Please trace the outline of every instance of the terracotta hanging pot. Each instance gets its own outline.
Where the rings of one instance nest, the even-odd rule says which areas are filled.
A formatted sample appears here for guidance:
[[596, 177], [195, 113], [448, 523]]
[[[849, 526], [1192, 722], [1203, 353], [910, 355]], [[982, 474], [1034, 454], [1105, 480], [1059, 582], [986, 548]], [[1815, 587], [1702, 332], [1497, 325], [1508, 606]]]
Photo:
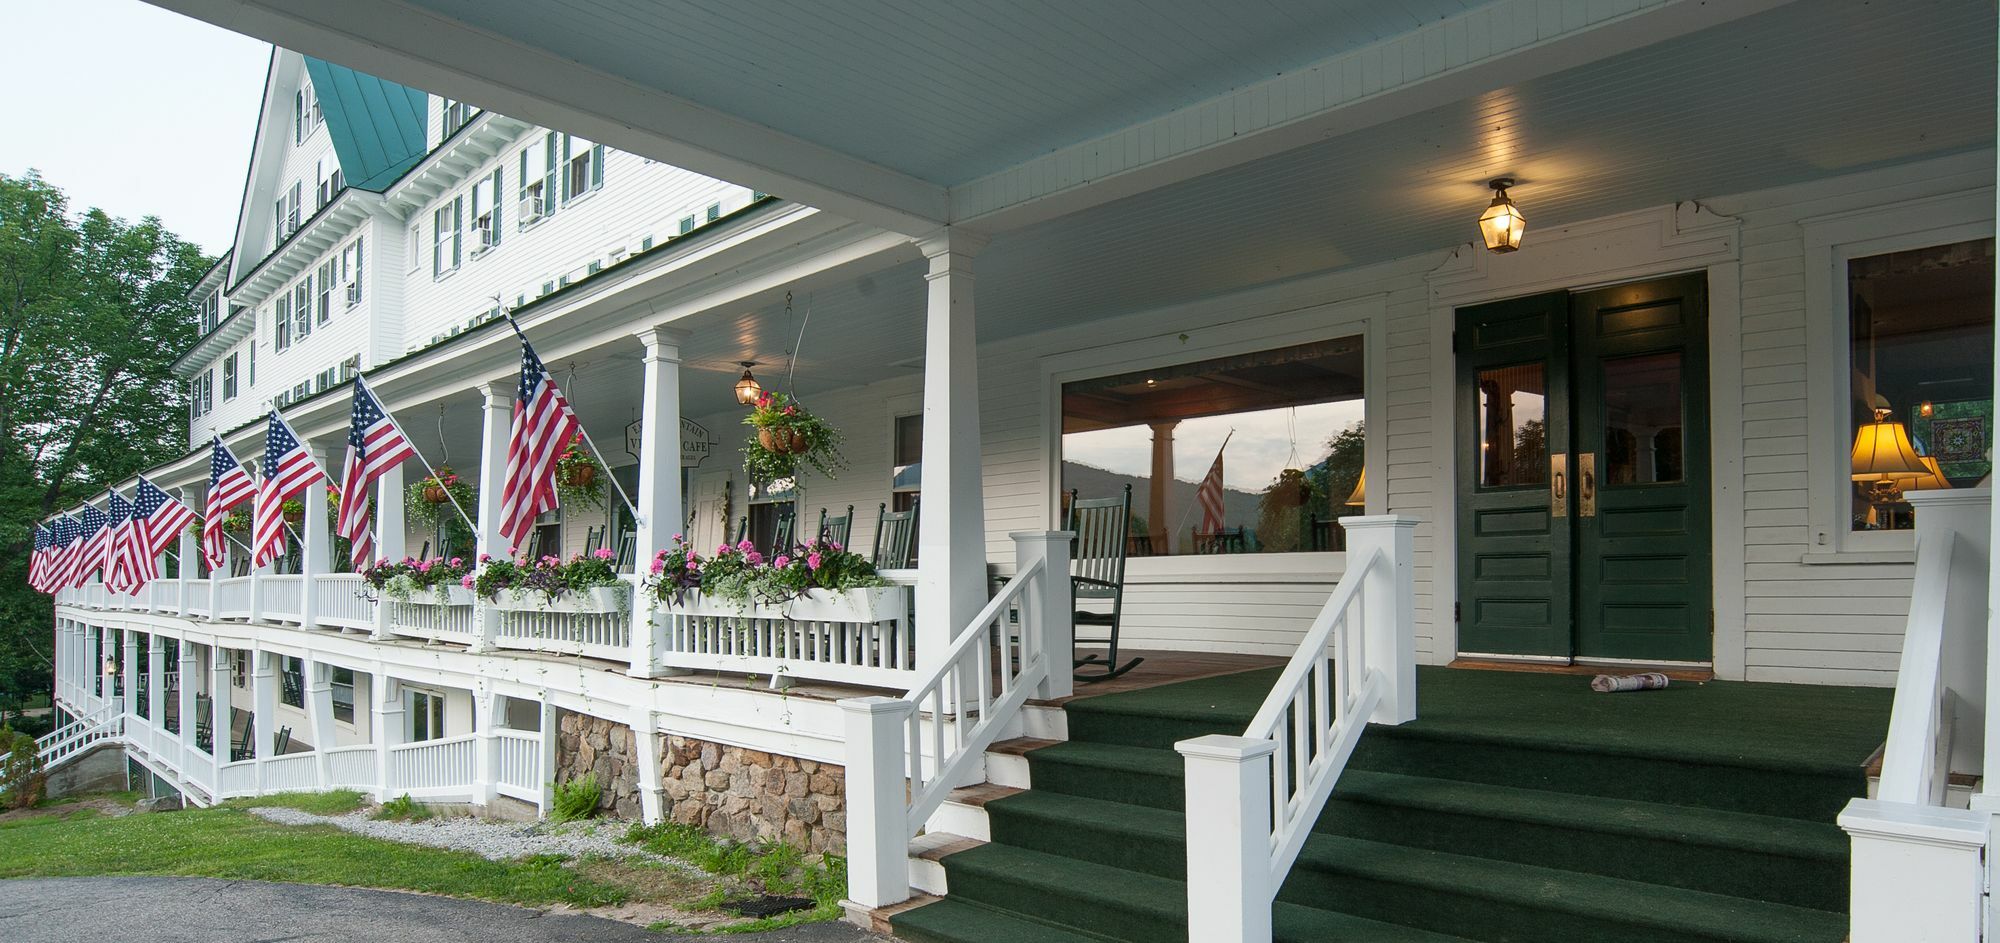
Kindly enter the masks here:
[[563, 477], [563, 484], [567, 487], [575, 489], [586, 489], [591, 487], [594, 483], [597, 471], [596, 467], [591, 465], [578, 465], [565, 470]]
[[809, 445], [805, 437], [789, 427], [770, 427], [759, 430], [759, 442], [768, 451], [776, 453], [788, 453], [802, 454], [809, 450]]
[[283, 510], [283, 517], [286, 522], [294, 527], [298, 526], [302, 523], [304, 515], [302, 508], [295, 510], [289, 509]]
[[424, 485], [423, 496], [425, 501], [431, 504], [443, 504], [451, 499], [446, 488], [438, 483], [434, 479]]

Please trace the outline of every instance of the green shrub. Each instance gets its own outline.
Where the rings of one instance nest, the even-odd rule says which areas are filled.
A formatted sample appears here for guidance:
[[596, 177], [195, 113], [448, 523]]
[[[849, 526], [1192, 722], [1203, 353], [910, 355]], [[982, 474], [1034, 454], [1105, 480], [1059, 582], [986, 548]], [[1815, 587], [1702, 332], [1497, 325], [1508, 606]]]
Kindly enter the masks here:
[[0, 807], [18, 809], [33, 806], [42, 799], [46, 783], [46, 773], [33, 736], [5, 726], [0, 726], [0, 753], [6, 754], [6, 760], [0, 767]]
[[406, 793], [384, 803], [374, 818], [417, 821], [429, 818], [432, 814], [429, 808], [415, 801], [410, 794]]
[[566, 782], [555, 784], [553, 801], [549, 815], [550, 819], [557, 822], [565, 822], [589, 818], [595, 815], [602, 797], [602, 788], [593, 772]]

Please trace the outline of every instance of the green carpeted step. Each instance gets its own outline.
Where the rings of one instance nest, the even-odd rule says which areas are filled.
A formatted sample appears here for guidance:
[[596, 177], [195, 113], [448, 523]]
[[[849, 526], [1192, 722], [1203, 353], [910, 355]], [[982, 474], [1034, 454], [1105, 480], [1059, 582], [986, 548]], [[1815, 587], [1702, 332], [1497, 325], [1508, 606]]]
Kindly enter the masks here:
[[1474, 937], [1489, 943], [1538, 943], [1554, 939], [1574, 943], [1840, 943], [1848, 931], [1846, 914], [1388, 844], [1317, 834], [1307, 842], [1281, 894], [1281, 900]]
[[1181, 812], [1036, 789], [991, 802], [986, 806], [994, 842], [1040, 852], [1070, 857], [1102, 865], [1179, 880], [1185, 876], [1185, 819]]
[[[998, 844], [990, 844], [944, 858], [953, 894], [943, 901], [903, 913], [890, 921], [899, 936], [925, 943], [1011, 943], [1015, 940], [1060, 943], [1091, 939], [1138, 943], [1173, 943], [1187, 940], [1185, 882]], [[1290, 903], [1279, 903], [1273, 913], [1275, 943], [1467, 943], [1463, 938]]]
[[1845, 910], [1848, 890], [1848, 838], [1836, 825], [1792, 819], [1353, 770], [1342, 775], [1333, 798], [1314, 827], [1320, 832], [1828, 910]]
[[1175, 751], [1121, 745], [1070, 741], [1027, 752], [1033, 792], [1061, 793], [1178, 811], [1185, 805], [1184, 759]]

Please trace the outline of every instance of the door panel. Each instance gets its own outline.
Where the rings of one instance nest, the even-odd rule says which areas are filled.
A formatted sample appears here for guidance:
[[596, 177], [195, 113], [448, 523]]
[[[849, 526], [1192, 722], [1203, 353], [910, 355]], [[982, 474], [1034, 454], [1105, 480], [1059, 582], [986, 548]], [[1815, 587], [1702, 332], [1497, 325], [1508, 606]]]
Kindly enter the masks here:
[[1460, 647], [1463, 651], [1546, 656], [1570, 655], [1571, 595], [1571, 534], [1567, 515], [1574, 493], [1567, 464], [1569, 433], [1566, 412], [1550, 408], [1552, 391], [1567, 389], [1567, 293], [1560, 292], [1460, 309], [1457, 326], [1458, 361], [1459, 499]]
[[1576, 539], [1576, 654], [1580, 657], [1704, 662], [1712, 657], [1709, 620], [1711, 597], [1705, 276], [1694, 274], [1585, 292], [1571, 296], [1574, 427], [1577, 451], [1596, 453], [1596, 514], [1578, 516]]

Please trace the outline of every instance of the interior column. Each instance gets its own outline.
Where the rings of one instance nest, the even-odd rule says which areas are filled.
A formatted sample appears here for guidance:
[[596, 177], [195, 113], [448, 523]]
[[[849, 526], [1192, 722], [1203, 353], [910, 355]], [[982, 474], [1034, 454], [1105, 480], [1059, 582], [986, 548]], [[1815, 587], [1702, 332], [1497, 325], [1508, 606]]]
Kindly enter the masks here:
[[1169, 530], [1168, 514], [1175, 505], [1171, 499], [1175, 481], [1174, 458], [1174, 435], [1179, 419], [1149, 423], [1152, 433], [1151, 474], [1148, 491], [1148, 531], [1153, 554], [1171, 554], [1174, 548], [1170, 545], [1177, 533]]

